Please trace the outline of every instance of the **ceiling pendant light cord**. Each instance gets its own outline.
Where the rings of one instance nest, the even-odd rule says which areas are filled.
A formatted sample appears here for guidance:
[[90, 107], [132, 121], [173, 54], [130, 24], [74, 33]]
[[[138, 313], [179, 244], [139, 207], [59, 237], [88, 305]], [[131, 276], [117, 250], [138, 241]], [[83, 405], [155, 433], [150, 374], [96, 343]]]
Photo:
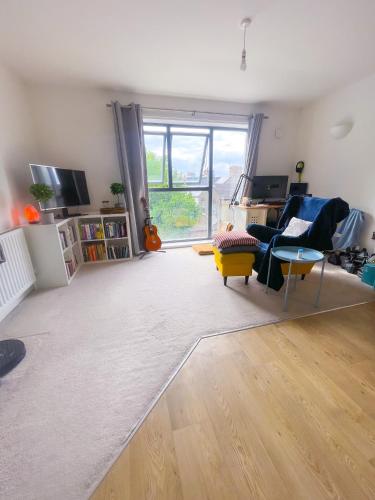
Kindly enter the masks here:
[[243, 40], [243, 48], [241, 58], [240, 70], [244, 72], [247, 68], [246, 57], [246, 33], [247, 29], [251, 22], [251, 18], [244, 18], [241, 22], [241, 27], [244, 31]]
[[246, 25], [244, 28], [243, 47], [241, 61], [240, 69], [243, 71], [245, 71], [247, 67], [246, 62]]

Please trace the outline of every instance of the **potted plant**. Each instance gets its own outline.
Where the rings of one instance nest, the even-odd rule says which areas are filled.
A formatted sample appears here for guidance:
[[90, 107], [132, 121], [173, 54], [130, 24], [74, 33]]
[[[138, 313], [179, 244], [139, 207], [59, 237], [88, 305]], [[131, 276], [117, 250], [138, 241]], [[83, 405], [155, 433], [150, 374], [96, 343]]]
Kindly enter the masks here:
[[112, 194], [117, 197], [117, 202], [115, 203], [115, 207], [119, 207], [118, 208], [123, 206], [120, 201], [120, 195], [124, 193], [124, 185], [121, 183], [115, 182], [110, 185], [110, 189]]
[[[53, 197], [54, 193], [51, 187], [45, 184], [32, 184], [29, 189], [30, 192], [39, 203], [46, 203]], [[46, 212], [42, 215], [44, 223], [54, 223], [54, 216], [53, 212]]]

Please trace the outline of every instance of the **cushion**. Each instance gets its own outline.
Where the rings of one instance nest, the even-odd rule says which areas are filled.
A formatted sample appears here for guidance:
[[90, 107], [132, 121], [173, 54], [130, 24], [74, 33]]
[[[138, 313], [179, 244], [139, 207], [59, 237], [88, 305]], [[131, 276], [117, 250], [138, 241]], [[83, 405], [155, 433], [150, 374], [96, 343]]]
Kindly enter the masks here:
[[224, 254], [235, 253], [254, 253], [259, 251], [259, 247], [257, 246], [245, 245], [242, 245], [238, 246], [225, 248], [221, 248], [219, 249], [220, 253]]
[[193, 250], [197, 252], [198, 254], [202, 256], [209, 255], [213, 254], [213, 248], [211, 244], [195, 244], [197, 245], [192, 245]]
[[220, 232], [215, 235], [213, 244], [219, 249], [232, 247], [239, 246], [256, 246], [260, 241], [250, 235], [245, 231], [230, 231], [228, 232]]
[[283, 231], [282, 235], [286, 236], [290, 236], [297, 237], [301, 235], [311, 226], [312, 222], [301, 219], [294, 217], [292, 217], [288, 225], [284, 231]]

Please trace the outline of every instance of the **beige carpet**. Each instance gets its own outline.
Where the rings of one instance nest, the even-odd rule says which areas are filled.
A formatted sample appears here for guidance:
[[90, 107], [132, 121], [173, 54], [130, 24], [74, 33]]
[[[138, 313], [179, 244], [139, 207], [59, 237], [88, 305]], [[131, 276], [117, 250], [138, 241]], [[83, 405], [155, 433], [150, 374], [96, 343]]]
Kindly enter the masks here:
[[[190, 247], [147, 256], [140, 261], [83, 267], [71, 286], [32, 294], [0, 325], [0, 338], [15, 337], [24, 338], [28, 355], [17, 368], [0, 382], [0, 429], [1, 443], [0, 466], [0, 498], [25, 499], [77, 499], [86, 498], [122, 449], [128, 437], [160, 391], [200, 336], [257, 325], [317, 312], [312, 305], [318, 282], [318, 269], [303, 282], [299, 281], [297, 291], [291, 294], [289, 312], [282, 312], [282, 295], [275, 292], [265, 295], [263, 286], [252, 277], [247, 287], [241, 278], [228, 278], [228, 287], [223, 286], [221, 277], [215, 269], [212, 256], [198, 256]], [[375, 299], [374, 292], [357, 278], [333, 266], [327, 266], [320, 311]]]

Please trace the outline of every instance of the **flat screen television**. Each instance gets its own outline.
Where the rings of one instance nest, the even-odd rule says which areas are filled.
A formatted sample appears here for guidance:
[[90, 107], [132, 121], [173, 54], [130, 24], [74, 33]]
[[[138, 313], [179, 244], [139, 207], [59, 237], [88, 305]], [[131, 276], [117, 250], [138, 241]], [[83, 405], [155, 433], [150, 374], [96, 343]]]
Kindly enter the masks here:
[[30, 164], [31, 173], [34, 184], [39, 183], [48, 185], [52, 188], [54, 195], [48, 202], [40, 203], [40, 208], [44, 210], [70, 207], [90, 204], [90, 200], [86, 181], [85, 172], [80, 170], [72, 170], [42, 165]]
[[284, 200], [286, 197], [288, 181], [288, 176], [255, 176], [253, 180], [251, 192], [251, 198], [255, 200], [269, 201], [280, 200]]

